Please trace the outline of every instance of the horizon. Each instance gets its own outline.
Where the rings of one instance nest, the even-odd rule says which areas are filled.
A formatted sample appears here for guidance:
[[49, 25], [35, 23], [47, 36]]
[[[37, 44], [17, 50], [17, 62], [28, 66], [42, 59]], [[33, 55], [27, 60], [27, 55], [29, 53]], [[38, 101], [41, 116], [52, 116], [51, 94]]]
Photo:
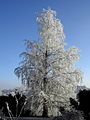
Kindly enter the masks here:
[[89, 34], [90, 28], [90, 2], [89, 0], [85, 1], [80, 0], [74, 1], [70, 0], [66, 2], [65, 0], [57, 0], [57, 2], [52, 0], [47, 0], [49, 1], [44, 0], [40, 1], [41, 0], [34, 1], [36, 0], [31, 1], [27, 0], [28, 1], [22, 0], [14, 0], [16, 1], [8, 0], [1, 0], [0, 3], [0, 52], [1, 57], [0, 62], [0, 89], [7, 89], [16, 87], [21, 86], [21, 81], [15, 76], [14, 71], [14, 70], [18, 65], [21, 60], [18, 55], [24, 51], [25, 51], [24, 40], [25, 39], [38, 40], [39, 36], [38, 35], [37, 25], [36, 20], [37, 14], [41, 12], [43, 8], [48, 9], [48, 7], [56, 11], [57, 15], [57, 18], [60, 20], [64, 27], [64, 32], [66, 37], [65, 39], [65, 43], [66, 43], [68, 48], [74, 46], [80, 49], [80, 60], [76, 63], [76, 67], [80, 68], [80, 70], [84, 72], [83, 83], [80, 85], [84, 85], [89, 88], [90, 88], [90, 78], [89, 74], [90, 72], [89, 68], [90, 64], [89, 60], [90, 58], [89, 54], [90, 50], [89, 43], [90, 45], [90, 32]]

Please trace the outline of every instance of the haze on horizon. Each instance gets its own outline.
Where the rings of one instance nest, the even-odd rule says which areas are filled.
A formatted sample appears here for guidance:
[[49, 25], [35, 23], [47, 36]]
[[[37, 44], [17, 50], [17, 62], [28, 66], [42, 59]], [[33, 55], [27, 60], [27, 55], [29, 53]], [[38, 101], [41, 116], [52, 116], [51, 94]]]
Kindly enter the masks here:
[[25, 39], [37, 40], [39, 38], [37, 28], [36, 18], [39, 12], [41, 12], [43, 8], [47, 9], [49, 7], [57, 12], [57, 16], [61, 21], [64, 27], [64, 32], [66, 36], [65, 42], [67, 43], [67, 47], [76, 46], [80, 51], [80, 59], [76, 66], [82, 70], [84, 74], [83, 81], [82, 85], [87, 85], [85, 86], [90, 87], [90, 67], [89, 69], [90, 63], [90, 55], [89, 57], [90, 49], [90, 1], [88, 0], [87, 1], [83, 0], [78, 0], [74, 1], [70, 0], [67, 1], [63, 0], [56, 0], [58, 1], [51, 0], [45, 1], [47, 0], [41, 0], [43, 1], [37, 0], [32, 0], [34, 1], [26, 0], [14, 0], [16, 1], [8, 0], [0, 0], [0, 89], [7, 89], [16, 87], [21, 85], [21, 81], [18, 81], [18, 79], [14, 74], [14, 70], [18, 65], [21, 60], [18, 55], [25, 50], [24, 42], [24, 38]]

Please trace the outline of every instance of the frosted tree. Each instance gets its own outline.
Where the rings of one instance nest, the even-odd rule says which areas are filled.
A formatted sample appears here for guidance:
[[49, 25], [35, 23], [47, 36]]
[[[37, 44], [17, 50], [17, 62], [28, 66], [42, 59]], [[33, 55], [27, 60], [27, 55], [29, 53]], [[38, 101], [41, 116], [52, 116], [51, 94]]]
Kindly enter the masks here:
[[[58, 114], [58, 106], [68, 106], [69, 104], [69, 99], [70, 97], [74, 98], [75, 96], [75, 90], [77, 85], [81, 80], [82, 78], [80, 70], [76, 69], [75, 67], [75, 63], [79, 58], [79, 53], [78, 49], [74, 47], [67, 49], [65, 49], [65, 45], [64, 40], [65, 36], [63, 31], [63, 27], [60, 21], [56, 17], [56, 12], [50, 9], [46, 10], [44, 10], [38, 15], [37, 20], [39, 35], [40, 36], [38, 41], [30, 41], [28, 40], [24, 43], [26, 43], [26, 51], [21, 54], [22, 57], [23, 55], [23, 59], [21, 63], [18, 68], [15, 69], [15, 73], [22, 81], [22, 83], [28, 87], [30, 92], [31, 104], [30, 102], [31, 108], [30, 108], [35, 114], [40, 115], [45, 114], [54, 116]], [[47, 111], [47, 113], [44, 112]]]

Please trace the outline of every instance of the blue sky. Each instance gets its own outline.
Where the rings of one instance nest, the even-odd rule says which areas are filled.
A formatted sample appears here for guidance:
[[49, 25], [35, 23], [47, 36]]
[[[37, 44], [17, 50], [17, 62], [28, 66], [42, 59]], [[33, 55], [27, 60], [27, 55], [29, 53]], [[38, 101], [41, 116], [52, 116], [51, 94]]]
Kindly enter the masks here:
[[75, 65], [83, 71], [84, 75], [83, 80], [83, 82], [86, 86], [90, 87], [90, 38], [90, 0], [0, 0], [0, 89], [2, 89], [6, 88], [6, 89], [15, 87], [20, 85], [20, 82], [14, 74], [14, 70], [18, 65], [18, 63], [22, 60], [19, 58], [19, 54], [25, 50], [24, 43], [24, 39], [26, 39], [37, 40], [38, 38], [37, 26], [36, 21], [37, 13], [39, 13], [43, 8], [47, 9], [49, 6], [57, 12], [57, 16], [61, 21], [64, 27], [64, 31], [66, 36], [65, 42], [67, 43], [68, 47], [75, 46], [79, 48], [80, 50], [80, 61]]

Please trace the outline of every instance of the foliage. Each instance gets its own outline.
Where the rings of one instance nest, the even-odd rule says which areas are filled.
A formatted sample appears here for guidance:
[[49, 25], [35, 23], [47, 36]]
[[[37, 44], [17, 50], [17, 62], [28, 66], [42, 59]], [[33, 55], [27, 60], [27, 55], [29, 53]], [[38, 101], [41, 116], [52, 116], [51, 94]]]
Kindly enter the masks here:
[[38, 29], [40, 37], [38, 41], [36, 42], [27, 40], [25, 43], [26, 47], [26, 51], [20, 55], [24, 58], [23, 59], [20, 65], [15, 69], [15, 73], [22, 81], [22, 83], [28, 87], [30, 91], [31, 105], [31, 110], [37, 115], [41, 115], [45, 112], [42, 111], [47, 111], [46, 114], [54, 116], [57, 115], [58, 111], [58, 106], [61, 105], [68, 106], [70, 97], [75, 97], [75, 90], [77, 85], [80, 81], [82, 79], [81, 72], [81, 71], [75, 68], [74, 64], [79, 58], [78, 49], [74, 47], [65, 50], [65, 45], [64, 40], [65, 36], [63, 31], [63, 27], [60, 21], [56, 17], [56, 12], [50, 9], [46, 10], [43, 10], [39, 16], [37, 17]]
[[77, 110], [79, 110], [79, 106], [77, 101], [72, 98], [70, 98], [70, 106], [73, 106], [71, 107]]
[[82, 113], [79, 111], [73, 110], [69, 110], [71, 111], [65, 111], [62, 115], [62, 116], [55, 117], [53, 120], [84, 120]]
[[[83, 111], [85, 119], [88, 120], [90, 120], [90, 113], [89, 115], [90, 111], [90, 90], [81, 90], [77, 95], [77, 101], [71, 98], [70, 101], [70, 102], [73, 107], [74, 108], [78, 110]], [[75, 102], [72, 102], [73, 101]]]
[[10, 94], [7, 96], [0, 96], [0, 109], [2, 109], [3, 114], [8, 117], [19, 117], [22, 116], [20, 117], [24, 116], [22, 117], [26, 116], [30, 116], [31, 112], [30, 110], [25, 110], [24, 107], [26, 99], [26, 97], [25, 96], [18, 93], [17, 92], [14, 96], [11, 94]]

